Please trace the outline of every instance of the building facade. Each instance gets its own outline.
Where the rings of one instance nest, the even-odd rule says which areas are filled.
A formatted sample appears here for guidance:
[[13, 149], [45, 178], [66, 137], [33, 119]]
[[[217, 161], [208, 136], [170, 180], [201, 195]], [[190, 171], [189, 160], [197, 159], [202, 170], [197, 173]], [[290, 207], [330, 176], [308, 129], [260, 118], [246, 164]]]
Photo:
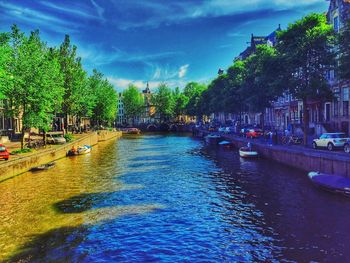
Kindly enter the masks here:
[[[349, 116], [350, 107], [349, 103], [350, 99], [349, 93], [350, 87], [350, 80], [341, 81], [338, 79], [335, 71], [331, 70], [328, 74], [328, 79], [334, 95], [333, 101], [329, 101], [324, 104], [323, 114], [324, 118], [324, 125], [327, 130], [332, 131], [340, 131], [344, 132], [349, 133], [350, 129], [350, 114]], [[343, 28], [345, 24], [350, 18], [350, 0], [331, 0], [329, 5], [329, 9], [327, 15], [328, 23], [332, 25], [336, 33], [339, 33]]]

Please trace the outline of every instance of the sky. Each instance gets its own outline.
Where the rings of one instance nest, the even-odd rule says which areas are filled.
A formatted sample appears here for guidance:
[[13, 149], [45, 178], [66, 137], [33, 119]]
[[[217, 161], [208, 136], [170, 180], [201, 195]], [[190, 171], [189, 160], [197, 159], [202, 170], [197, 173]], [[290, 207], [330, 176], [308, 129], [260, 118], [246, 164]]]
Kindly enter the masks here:
[[280, 23], [283, 30], [291, 23], [312, 12], [327, 12], [329, 2], [325, 0], [73, 0], [0, 0], [0, 32], [9, 31], [12, 24], [17, 24], [21, 30], [27, 33], [38, 28], [42, 39], [51, 46], [59, 46], [63, 41], [65, 34], [69, 34], [72, 42], [78, 47], [78, 54], [82, 59], [83, 66], [90, 73], [95, 68], [103, 73], [119, 92], [132, 83], [141, 89], [149, 82], [150, 88], [155, 88], [164, 81], [171, 87], [184, 87], [189, 81], [207, 82], [216, 77], [219, 68], [225, 69], [232, 64], [235, 57], [246, 48], [251, 35], [266, 36], [276, 29]]

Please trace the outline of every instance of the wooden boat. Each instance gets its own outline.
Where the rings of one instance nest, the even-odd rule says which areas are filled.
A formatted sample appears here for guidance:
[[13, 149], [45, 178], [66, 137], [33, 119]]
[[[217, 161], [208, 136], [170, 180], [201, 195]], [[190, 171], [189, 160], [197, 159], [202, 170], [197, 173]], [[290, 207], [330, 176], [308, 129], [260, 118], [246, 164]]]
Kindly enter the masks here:
[[222, 141], [218, 143], [219, 145], [224, 147], [225, 148], [230, 148], [234, 145], [230, 142], [228, 141], [223, 140], [225, 141]]
[[313, 183], [321, 188], [330, 192], [342, 194], [350, 197], [350, 178], [348, 178], [341, 176], [328, 174], [317, 172], [309, 172], [308, 176]]
[[124, 134], [139, 134], [142, 132], [137, 128], [125, 128], [127, 129], [123, 129], [122, 132]]
[[240, 157], [247, 158], [253, 158], [258, 157], [258, 153], [257, 151], [253, 151], [251, 148], [247, 147], [242, 147], [239, 149], [239, 153]]
[[45, 164], [35, 167], [31, 168], [30, 171], [41, 171], [50, 169], [55, 166], [55, 163], [53, 162]]
[[92, 147], [88, 145], [83, 145], [85, 146], [78, 146], [78, 148], [77, 149], [73, 148], [72, 149], [68, 151], [67, 156], [83, 155], [84, 154], [90, 153], [92, 149]]
[[219, 135], [214, 134], [210, 134], [205, 137], [205, 141], [210, 144], [218, 144], [218, 143], [221, 138], [221, 136]]

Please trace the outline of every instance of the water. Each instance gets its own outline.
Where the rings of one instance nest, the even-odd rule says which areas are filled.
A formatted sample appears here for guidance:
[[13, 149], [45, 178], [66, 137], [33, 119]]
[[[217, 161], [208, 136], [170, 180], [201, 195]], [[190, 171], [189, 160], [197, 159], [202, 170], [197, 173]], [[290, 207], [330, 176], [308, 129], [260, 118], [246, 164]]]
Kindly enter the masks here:
[[152, 135], [132, 137], [100, 144], [88, 155], [62, 159], [58, 161], [56, 167], [48, 171], [36, 173], [28, 173], [0, 183], [0, 261], [67, 262], [292, 262], [350, 262], [350, 199], [326, 193], [312, 186], [303, 172], [264, 160], [251, 161], [241, 159], [236, 152], [207, 147], [201, 142], [186, 136], [162, 135]]

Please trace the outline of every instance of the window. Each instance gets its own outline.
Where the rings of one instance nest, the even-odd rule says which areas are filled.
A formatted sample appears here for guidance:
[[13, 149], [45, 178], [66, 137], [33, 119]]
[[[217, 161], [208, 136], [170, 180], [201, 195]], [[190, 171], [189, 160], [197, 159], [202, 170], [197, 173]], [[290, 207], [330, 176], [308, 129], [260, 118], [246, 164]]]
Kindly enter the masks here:
[[343, 101], [349, 101], [349, 88], [348, 87], [344, 87], [343, 90]]
[[333, 18], [333, 22], [334, 30], [337, 32], [339, 32], [339, 17], [337, 16]]
[[343, 101], [343, 116], [349, 116], [349, 101]]
[[334, 104], [334, 108], [333, 111], [334, 109], [333, 113], [334, 111], [334, 116], [338, 116], [339, 108], [338, 110], [339, 105], [338, 100], [335, 100], [333, 106]]

